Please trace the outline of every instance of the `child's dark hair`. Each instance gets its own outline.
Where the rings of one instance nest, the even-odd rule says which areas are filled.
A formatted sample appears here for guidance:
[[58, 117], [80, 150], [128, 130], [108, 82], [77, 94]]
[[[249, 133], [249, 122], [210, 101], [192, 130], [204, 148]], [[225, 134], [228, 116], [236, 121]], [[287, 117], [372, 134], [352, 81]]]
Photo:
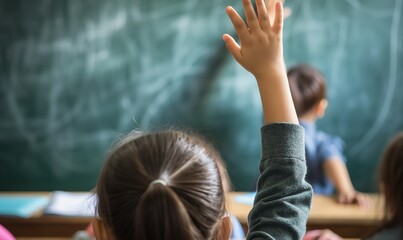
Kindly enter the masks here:
[[385, 227], [396, 226], [394, 225], [400, 226], [403, 230], [403, 189], [402, 185], [403, 181], [403, 132], [399, 132], [391, 141], [385, 151], [382, 159], [380, 168], [379, 169], [380, 181], [385, 199]]
[[221, 175], [226, 172], [218, 167], [220, 157], [216, 150], [198, 137], [191, 136], [180, 131], [167, 131], [137, 136], [131, 135], [121, 142], [106, 161], [98, 181], [96, 190], [98, 197], [98, 215], [108, 227], [117, 240], [128, 239], [216, 239], [219, 234], [220, 229], [217, 225], [226, 212], [225, 205], [225, 194]]
[[326, 98], [326, 87], [325, 80], [322, 74], [316, 69], [308, 65], [302, 64], [301, 65], [297, 65], [289, 69], [287, 73], [288, 78], [293, 101], [295, 106], [298, 117], [299, 117], [310, 111], [319, 101]]

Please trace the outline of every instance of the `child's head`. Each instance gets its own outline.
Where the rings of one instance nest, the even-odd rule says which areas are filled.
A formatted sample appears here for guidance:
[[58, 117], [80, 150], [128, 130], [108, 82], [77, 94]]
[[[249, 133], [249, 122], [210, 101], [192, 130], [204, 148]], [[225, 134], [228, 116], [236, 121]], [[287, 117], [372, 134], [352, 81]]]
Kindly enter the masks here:
[[380, 169], [380, 179], [381, 189], [385, 197], [385, 202], [386, 216], [391, 224], [400, 224], [403, 228], [403, 189], [402, 185], [403, 181], [403, 132], [399, 132], [391, 141], [385, 151], [381, 162]]
[[298, 117], [301, 118], [308, 116], [314, 118], [319, 118], [323, 116], [327, 106], [326, 95], [326, 87], [325, 80], [322, 74], [316, 69], [308, 65], [298, 65], [289, 69], [287, 73], [288, 78], [291, 92], [293, 100], [296, 110]]
[[137, 136], [130, 135], [118, 145], [107, 160], [99, 178], [96, 191], [98, 196], [98, 213], [101, 220], [94, 225], [99, 234], [109, 234], [115, 239], [219, 239], [230, 234], [229, 218], [225, 216], [225, 193], [221, 175], [225, 174], [225, 170], [220, 168], [220, 156], [213, 148], [201, 139], [176, 131], [167, 131]]

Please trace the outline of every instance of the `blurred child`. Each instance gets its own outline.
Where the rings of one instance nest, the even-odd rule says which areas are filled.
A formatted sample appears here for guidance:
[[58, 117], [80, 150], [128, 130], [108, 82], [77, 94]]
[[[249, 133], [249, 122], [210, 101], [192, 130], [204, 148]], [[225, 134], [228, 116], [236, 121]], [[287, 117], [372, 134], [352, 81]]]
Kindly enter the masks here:
[[[380, 190], [384, 197], [385, 207], [385, 214], [384, 221], [380, 228], [367, 239], [370, 240], [403, 240], [403, 188], [401, 184], [403, 183], [403, 132], [401, 132], [395, 136], [388, 145], [382, 158], [379, 170], [380, 176], [379, 180], [380, 184]], [[340, 240], [341, 238], [329, 230], [316, 230], [312, 231], [308, 231], [303, 240], [316, 240], [320, 239], [331, 240]]]
[[[130, 135], [121, 141], [106, 161], [100, 175], [96, 189], [98, 198], [97, 210], [99, 217], [93, 221], [96, 239], [213, 239], [222, 240], [230, 238], [230, 218], [226, 215], [225, 194], [221, 172], [218, 163], [220, 156], [209, 144], [197, 137], [176, 131], [165, 131], [141, 135]], [[226, 10], [240, 39], [241, 47], [227, 33], [223, 37], [229, 51], [238, 62], [256, 77], [261, 96], [265, 122], [262, 128], [262, 159], [260, 165], [261, 174], [253, 208], [249, 216], [249, 228], [248, 239], [301, 239], [305, 231], [312, 193], [311, 187], [305, 180], [306, 168], [303, 138], [303, 128], [299, 126], [290, 92], [283, 62], [282, 45], [282, 5], [278, 2], [275, 7], [275, 21], [270, 22], [263, 0], [256, 0], [257, 16], [250, 1], [243, 0], [246, 24], [234, 9], [229, 6]]]
[[361, 206], [368, 206], [368, 200], [365, 195], [355, 190], [351, 182], [349, 174], [344, 161], [343, 152], [343, 144], [340, 138], [331, 136], [316, 129], [316, 120], [323, 117], [328, 103], [326, 99], [326, 87], [324, 77], [319, 71], [312, 67], [307, 65], [298, 65], [289, 69], [287, 74], [289, 81], [292, 96], [300, 123], [305, 129], [305, 146], [308, 170], [306, 179], [313, 187], [314, 193], [319, 194], [330, 195], [334, 194], [334, 186], [336, 189], [338, 197], [338, 202], [348, 204], [357, 203]]
[[380, 189], [384, 196], [385, 206], [385, 219], [383, 224], [380, 229], [370, 237], [368, 239], [374, 240], [395, 239], [403, 240], [403, 185], [402, 187], [403, 179], [403, 132], [401, 132], [395, 136], [389, 144], [384, 153], [379, 170], [380, 174]]

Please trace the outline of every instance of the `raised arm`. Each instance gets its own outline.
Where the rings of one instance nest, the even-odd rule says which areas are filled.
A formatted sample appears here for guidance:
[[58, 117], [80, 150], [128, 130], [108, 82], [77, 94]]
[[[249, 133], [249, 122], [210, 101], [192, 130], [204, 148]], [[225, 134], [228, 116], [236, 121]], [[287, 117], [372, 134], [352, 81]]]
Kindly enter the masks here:
[[306, 169], [304, 146], [304, 135], [303, 128], [298, 125], [298, 121], [289, 89], [283, 58], [282, 39], [283, 13], [281, 2], [276, 2], [274, 21], [271, 23], [263, 0], [256, 0], [257, 16], [249, 0], [243, 0], [246, 19], [246, 24], [233, 8], [228, 7], [227, 12], [240, 39], [240, 46], [236, 43], [232, 37], [226, 34], [223, 37], [229, 51], [239, 64], [255, 76], [260, 92], [266, 126], [262, 127], [262, 159], [259, 167], [260, 173], [254, 205], [248, 217], [249, 231], [247, 239], [301, 239], [304, 233], [312, 195], [311, 186], [305, 181]]

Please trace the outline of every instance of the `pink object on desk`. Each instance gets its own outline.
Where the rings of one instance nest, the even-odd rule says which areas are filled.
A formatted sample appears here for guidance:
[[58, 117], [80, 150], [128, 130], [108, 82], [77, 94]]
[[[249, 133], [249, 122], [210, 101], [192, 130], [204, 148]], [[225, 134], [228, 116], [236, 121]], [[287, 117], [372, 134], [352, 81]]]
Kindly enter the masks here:
[[15, 237], [6, 229], [1, 225], [0, 226], [0, 239], [3, 240], [15, 240]]
[[303, 240], [314, 240], [318, 239], [335, 240], [342, 240], [342, 238], [333, 232], [327, 229], [323, 230], [313, 230], [306, 232], [305, 236], [304, 236]]

